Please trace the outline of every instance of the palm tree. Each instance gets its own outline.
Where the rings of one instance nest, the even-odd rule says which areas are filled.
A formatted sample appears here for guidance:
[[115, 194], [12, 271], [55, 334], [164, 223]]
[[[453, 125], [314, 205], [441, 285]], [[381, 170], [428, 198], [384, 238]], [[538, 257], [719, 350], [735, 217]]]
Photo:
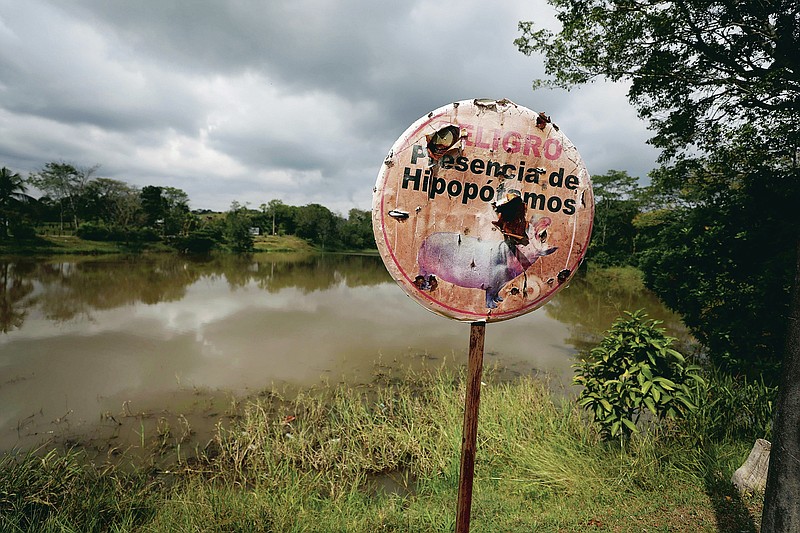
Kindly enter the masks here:
[[20, 203], [28, 201], [31, 198], [25, 193], [27, 189], [21, 176], [5, 167], [0, 168], [0, 240], [5, 240], [8, 236], [8, 227], [9, 221], [14, 215]]

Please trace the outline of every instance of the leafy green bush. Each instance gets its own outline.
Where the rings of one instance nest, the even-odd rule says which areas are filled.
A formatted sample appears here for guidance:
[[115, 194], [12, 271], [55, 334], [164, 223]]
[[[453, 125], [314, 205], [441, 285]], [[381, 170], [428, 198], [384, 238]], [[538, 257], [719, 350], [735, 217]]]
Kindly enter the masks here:
[[118, 236], [113, 229], [101, 223], [89, 222], [84, 222], [76, 229], [76, 234], [80, 239], [95, 241], [111, 241], [118, 240]]
[[637, 422], [645, 410], [659, 418], [678, 419], [697, 409], [697, 389], [705, 382], [699, 375], [699, 367], [686, 364], [685, 358], [677, 351], [670, 347], [675, 339], [666, 335], [663, 329], [657, 326], [662, 322], [648, 319], [644, 311], [640, 310], [633, 313], [625, 312], [626, 317], [618, 317], [599, 345], [591, 350], [588, 359], [573, 366], [577, 374], [573, 379], [574, 383], [585, 386], [578, 399], [579, 404], [593, 414], [595, 422], [600, 426], [603, 439], [609, 439], [620, 436], [628, 437], [631, 433], [637, 431]]
[[246, 207], [242, 206], [236, 202], [233, 202], [231, 209], [225, 214], [223, 236], [225, 242], [230, 250], [239, 253], [248, 253], [253, 251], [254, 247], [254, 238], [250, 231], [252, 223]]
[[15, 240], [30, 240], [36, 238], [36, 232], [34, 227], [26, 221], [22, 220], [23, 221], [10, 221], [10, 231]]
[[123, 236], [120, 240], [123, 240], [127, 242], [156, 242], [161, 239], [157, 232], [153, 228], [147, 227], [142, 227], [140, 228], [134, 228], [127, 230], [120, 230]]
[[220, 238], [213, 230], [202, 228], [191, 232], [184, 236], [179, 236], [171, 240], [169, 243], [181, 253], [196, 254], [207, 254], [218, 245]]
[[85, 240], [107, 242], [155, 242], [161, 239], [154, 229], [148, 227], [140, 228], [122, 228], [118, 226], [109, 226], [103, 223], [91, 222], [85, 222], [80, 225], [75, 234], [80, 238]]

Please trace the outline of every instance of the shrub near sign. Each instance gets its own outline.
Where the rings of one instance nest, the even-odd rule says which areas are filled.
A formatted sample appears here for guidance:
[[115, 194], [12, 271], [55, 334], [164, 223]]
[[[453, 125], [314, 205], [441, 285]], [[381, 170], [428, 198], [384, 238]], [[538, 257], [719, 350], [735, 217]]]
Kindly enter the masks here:
[[396, 141], [381, 167], [374, 192], [372, 214], [376, 243], [388, 270], [409, 296], [430, 310], [450, 318], [465, 321], [498, 321], [512, 318], [540, 307], [568, 282], [582, 260], [590, 238], [594, 209], [590, 177], [575, 147], [549, 118], [506, 100], [468, 100], [447, 105], [418, 120]]

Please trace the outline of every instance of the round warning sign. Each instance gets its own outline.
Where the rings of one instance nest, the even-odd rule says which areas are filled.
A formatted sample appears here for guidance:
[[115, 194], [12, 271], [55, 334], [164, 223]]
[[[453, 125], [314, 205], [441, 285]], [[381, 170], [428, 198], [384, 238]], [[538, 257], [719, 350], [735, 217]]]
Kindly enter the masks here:
[[568, 282], [583, 259], [591, 234], [594, 204], [589, 175], [576, 148], [545, 113], [537, 113], [507, 100], [471, 100], [453, 103], [433, 111], [410, 126], [394, 144], [381, 167], [374, 191], [372, 212], [373, 228], [379, 251], [389, 272], [409, 296], [436, 314], [463, 321], [501, 321], [527, 313], [543, 305]]

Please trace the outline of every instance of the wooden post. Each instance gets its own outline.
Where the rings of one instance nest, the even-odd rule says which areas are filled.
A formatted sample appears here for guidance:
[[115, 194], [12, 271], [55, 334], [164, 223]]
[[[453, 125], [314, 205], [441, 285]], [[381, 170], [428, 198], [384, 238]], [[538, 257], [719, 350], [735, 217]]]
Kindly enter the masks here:
[[472, 322], [470, 330], [469, 355], [464, 417], [457, 509], [456, 526], [456, 533], [468, 533], [469, 531], [474, 471], [474, 465], [477, 435], [482, 372], [484, 352], [485, 322]]

